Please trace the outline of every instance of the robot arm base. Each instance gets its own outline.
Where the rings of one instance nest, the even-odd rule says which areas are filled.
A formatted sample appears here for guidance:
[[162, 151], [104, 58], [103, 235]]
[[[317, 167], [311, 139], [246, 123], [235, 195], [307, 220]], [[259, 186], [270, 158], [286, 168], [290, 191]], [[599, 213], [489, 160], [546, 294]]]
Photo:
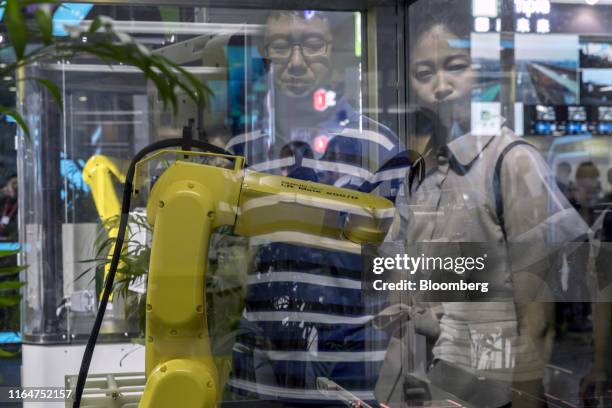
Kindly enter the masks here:
[[147, 381], [145, 390], [138, 408], [166, 408], [174, 406], [180, 406], [186, 408], [214, 408], [217, 400], [217, 387], [213, 377], [206, 365], [191, 359], [174, 359], [159, 364], [151, 373]]

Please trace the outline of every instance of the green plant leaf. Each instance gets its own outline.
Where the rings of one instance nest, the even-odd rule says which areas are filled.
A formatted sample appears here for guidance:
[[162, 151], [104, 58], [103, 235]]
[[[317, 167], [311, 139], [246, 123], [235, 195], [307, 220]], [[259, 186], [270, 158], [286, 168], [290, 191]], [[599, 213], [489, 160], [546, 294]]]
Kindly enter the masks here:
[[40, 8], [35, 11], [35, 18], [38, 25], [43, 42], [46, 46], [52, 42], [52, 19], [50, 14], [47, 9]]
[[37, 78], [32, 78], [41, 85], [45, 87], [51, 94], [56, 103], [56, 104], [60, 111], [63, 111], [63, 106], [61, 92], [59, 88], [55, 83], [48, 79], [35, 77]]
[[14, 250], [0, 250], [0, 258], [9, 256], [18, 254], [21, 251], [18, 249]]
[[49, 4], [47, 5], [57, 4], [57, 1], [51, 0], [20, 0], [20, 4], [23, 6], [36, 5]]
[[10, 352], [3, 349], [0, 349], [0, 358], [10, 358], [14, 357], [20, 353], [17, 352]]
[[13, 306], [19, 304], [21, 297], [19, 294], [13, 294], [9, 295], [1, 295], [0, 298], [0, 308]]
[[26, 267], [28, 266], [6, 266], [4, 267], [0, 267], [0, 276], [4, 276], [13, 275], [18, 273], [28, 268]]
[[14, 52], [17, 60], [21, 60], [23, 59], [27, 41], [27, 27], [21, 11], [22, 3], [18, 0], [6, 0], [5, 13], [4, 18], [10, 41], [14, 49]]
[[191, 85], [197, 92], [197, 98], [196, 102], [200, 102], [204, 103], [207, 97], [211, 97], [214, 96], [213, 92], [208, 87], [203, 85], [194, 75], [189, 72], [184, 68], [177, 64], [173, 64], [173, 67], [186, 78]]
[[30, 133], [29, 131], [29, 127], [26, 122], [21, 115], [16, 110], [9, 108], [1, 106], [0, 107], [0, 113], [12, 116], [21, 128], [25, 134], [25, 135], [29, 137]]
[[0, 290], [14, 290], [19, 289], [24, 286], [27, 282], [19, 281], [4, 281], [0, 282]]
[[101, 18], [99, 17], [101, 16], [96, 16], [91, 23], [91, 24], [88, 29], [88, 33], [91, 34], [95, 33], [102, 27], [103, 23]]

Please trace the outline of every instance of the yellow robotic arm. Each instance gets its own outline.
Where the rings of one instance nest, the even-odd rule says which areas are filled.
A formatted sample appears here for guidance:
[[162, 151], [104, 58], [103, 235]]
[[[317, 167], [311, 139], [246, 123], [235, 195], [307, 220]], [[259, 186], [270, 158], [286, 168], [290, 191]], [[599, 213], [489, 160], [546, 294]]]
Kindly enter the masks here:
[[231, 169], [186, 161], [177, 161], [162, 174], [152, 189], [147, 208], [148, 220], [154, 227], [147, 293], [146, 316], [146, 387], [139, 406], [143, 408], [165, 408], [177, 405], [187, 408], [211, 408], [216, 406], [220, 387], [210, 348], [206, 317], [205, 276], [210, 234], [220, 226], [232, 226], [236, 234], [249, 237], [275, 238], [284, 233], [283, 238], [292, 237], [303, 245], [325, 246], [327, 240], [345, 239], [348, 251], [359, 251], [363, 242], [382, 242], [393, 218], [394, 208], [392, 203], [381, 197], [316, 183], [249, 171], [243, 168], [244, 158], [206, 153], [180, 152], [180, 155], [199, 155], [233, 162]]
[[[118, 217], [121, 211], [121, 205], [113, 181], [113, 175], [121, 184], [125, 183], [125, 173], [119, 169], [121, 167], [126, 168], [129, 163], [126, 161], [115, 160], [103, 155], [94, 155], [87, 160], [82, 172], [84, 181], [90, 187], [95, 205], [101, 221], [106, 228], [107, 232], [108, 238], [112, 239], [116, 238], [118, 231]], [[104, 271], [105, 280], [110, 268], [110, 263], [106, 263]], [[114, 250], [114, 245], [112, 245], [109, 252], [109, 260]], [[114, 219], [117, 222], [110, 222]]]
[[102, 222], [105, 222], [119, 215], [121, 209], [119, 200], [113, 182], [113, 175], [122, 185], [125, 181], [125, 174], [119, 167], [127, 167], [127, 162], [123, 163], [103, 155], [94, 155], [88, 159], [83, 169], [83, 179], [91, 189], [94, 202], [99, 215]]

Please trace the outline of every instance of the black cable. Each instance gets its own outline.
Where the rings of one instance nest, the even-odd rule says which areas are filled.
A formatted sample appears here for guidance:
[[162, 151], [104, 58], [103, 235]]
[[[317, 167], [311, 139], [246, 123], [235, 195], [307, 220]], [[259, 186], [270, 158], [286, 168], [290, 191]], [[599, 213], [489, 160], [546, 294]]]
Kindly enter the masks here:
[[[109, 298], [112, 291], [114, 280], [122, 249], [130, 210], [131, 197], [133, 190], [133, 182], [136, 164], [149, 154], [155, 151], [172, 147], [182, 147], [184, 143], [184, 139], [176, 138], [159, 141], [147, 146], [137, 153], [131, 162], [127, 172], [124, 187], [119, 226], [109, 271], [106, 278], [102, 295], [92, 330], [85, 349], [79, 372], [75, 393], [73, 408], [80, 408], [82, 396], [89, 368]], [[213, 153], [230, 155], [231, 154], [219, 147], [197, 140], [191, 140], [190, 145], [200, 150]]]

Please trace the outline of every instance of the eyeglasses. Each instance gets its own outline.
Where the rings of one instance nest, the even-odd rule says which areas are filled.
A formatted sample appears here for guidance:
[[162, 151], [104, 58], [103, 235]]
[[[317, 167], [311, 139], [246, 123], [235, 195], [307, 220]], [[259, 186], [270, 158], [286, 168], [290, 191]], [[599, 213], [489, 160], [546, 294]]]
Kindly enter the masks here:
[[276, 59], [285, 59], [290, 58], [294, 48], [296, 46], [300, 48], [302, 53], [305, 57], [315, 57], [323, 55], [327, 53], [328, 46], [330, 42], [318, 37], [311, 38], [307, 38], [298, 42], [291, 42], [285, 39], [275, 39], [266, 46], [266, 51], [269, 58]]

